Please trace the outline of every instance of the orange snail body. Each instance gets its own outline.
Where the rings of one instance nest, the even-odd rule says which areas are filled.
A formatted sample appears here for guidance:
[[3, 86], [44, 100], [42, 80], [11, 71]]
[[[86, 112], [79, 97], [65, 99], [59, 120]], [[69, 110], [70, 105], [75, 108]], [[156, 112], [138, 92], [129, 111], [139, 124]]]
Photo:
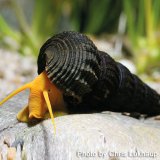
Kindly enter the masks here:
[[61, 91], [52, 83], [51, 83], [46, 74], [44, 70], [36, 79], [32, 82], [32, 85], [35, 86], [31, 88], [31, 90], [29, 98], [29, 104], [28, 102], [29, 108], [29, 118], [44, 118], [45, 113], [48, 111], [48, 110], [45, 99], [44, 93], [46, 92], [48, 95], [51, 105], [52, 106], [56, 108], [56, 109], [60, 109], [60, 107], [64, 107], [63, 97], [62, 95], [62, 91]]
[[32, 118], [36, 118], [40, 119], [44, 118], [48, 110], [52, 119], [53, 125], [54, 123], [54, 119], [51, 106], [52, 107], [55, 109], [60, 109], [65, 108], [65, 104], [63, 100], [63, 98], [62, 91], [57, 88], [53, 83], [51, 83], [47, 76], [45, 71], [39, 75], [31, 82], [26, 84], [18, 89], [14, 91], [8, 96], [3, 100], [0, 102], [0, 106], [1, 105], [9, 99], [18, 93], [28, 88], [30, 89], [30, 93], [28, 103], [29, 104], [25, 107], [18, 113], [17, 118], [19, 121], [23, 122], [27, 122], [31, 120]]

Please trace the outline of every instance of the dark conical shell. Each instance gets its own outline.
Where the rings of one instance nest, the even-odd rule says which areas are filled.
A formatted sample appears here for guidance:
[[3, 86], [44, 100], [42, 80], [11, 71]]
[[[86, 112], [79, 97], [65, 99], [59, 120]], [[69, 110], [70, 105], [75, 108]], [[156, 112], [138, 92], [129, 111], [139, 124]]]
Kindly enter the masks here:
[[81, 96], [91, 91], [91, 86], [97, 81], [99, 74], [100, 71], [99, 66], [99, 60], [98, 51], [92, 41], [88, 39], [85, 35], [76, 32], [72, 32], [68, 31], [70, 32], [65, 32], [58, 34], [47, 40], [40, 50], [40, 53], [38, 59], [38, 74], [39, 74], [45, 70], [46, 70], [49, 79], [61, 89], [73, 95]]
[[126, 67], [119, 63], [113, 60], [106, 52], [98, 51], [92, 41], [88, 39], [85, 35], [75, 32], [64, 32], [54, 36], [48, 40], [46, 42], [42, 47], [38, 59], [38, 72], [39, 74], [45, 70], [49, 79], [59, 88], [64, 91], [63, 96], [64, 99], [67, 104], [67, 108], [70, 113], [77, 113], [82, 112], [82, 113], [108, 110], [120, 112], [136, 112], [149, 115], [150, 116], [160, 114], [160, 95], [144, 83], [136, 76], [129, 71]]

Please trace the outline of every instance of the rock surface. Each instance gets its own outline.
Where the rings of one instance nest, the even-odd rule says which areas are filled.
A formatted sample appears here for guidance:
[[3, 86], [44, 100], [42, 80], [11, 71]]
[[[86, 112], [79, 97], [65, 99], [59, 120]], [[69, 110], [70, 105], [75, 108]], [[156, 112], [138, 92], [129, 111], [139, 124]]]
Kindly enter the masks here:
[[56, 135], [54, 135], [53, 124], [52, 126], [51, 120], [45, 120], [40, 123], [32, 125], [29, 125], [25, 123], [21, 123], [16, 120], [16, 115], [20, 109], [27, 103], [28, 94], [27, 92], [23, 92], [4, 104], [0, 109], [0, 152], [1, 156], [0, 159], [6, 160], [7, 154], [10, 147], [16, 147], [16, 159], [19, 160], [23, 159], [30, 160], [95, 160], [103, 159], [108, 160], [139, 160], [160, 159], [160, 121], [156, 121], [152, 119], [142, 120], [138, 120], [116, 113], [108, 112], [92, 114], [72, 115], [68, 115], [55, 118], [56, 128]]
[[12, 52], [2, 49], [0, 49], [0, 98], [4, 97], [4, 96], [25, 83], [26, 83], [34, 79], [34, 76], [35, 78], [37, 74], [36, 59], [32, 56], [23, 56], [18, 53], [14, 52]]

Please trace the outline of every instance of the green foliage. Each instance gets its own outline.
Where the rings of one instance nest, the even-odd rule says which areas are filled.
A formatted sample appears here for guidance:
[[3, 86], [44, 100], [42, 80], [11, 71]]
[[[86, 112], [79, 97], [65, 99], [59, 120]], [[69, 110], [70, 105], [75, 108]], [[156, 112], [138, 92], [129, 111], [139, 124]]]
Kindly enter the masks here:
[[[119, 17], [121, 11], [122, 5], [121, 1], [117, 0], [103, 0], [99, 1], [95, 0], [75, 0], [70, 3], [72, 10], [71, 14], [71, 18], [72, 26], [73, 26], [75, 30], [77, 30], [81, 32], [85, 32], [95, 34], [99, 34], [105, 32], [109, 33], [110, 32], [115, 32], [117, 29], [117, 25]], [[114, 10], [113, 8], [114, 6]]]
[[[37, 55], [40, 47], [46, 38], [50, 36], [54, 33], [56, 29], [57, 23], [61, 8], [61, 1], [56, 1], [46, 0], [44, 4], [44, 0], [35, 0], [34, 11], [33, 9], [32, 19], [32, 23], [27, 22], [26, 17], [21, 6], [20, 5], [17, 0], [9, 0], [10, 8], [12, 8], [13, 9], [17, 19], [20, 30], [17, 31], [7, 24], [7, 22], [0, 14], [0, 37], [3, 42], [4, 45], [6, 45], [11, 48], [14, 49], [18, 50], [20, 53], [25, 54], [30, 54]], [[5, 40], [6, 36], [10, 38], [16, 45], [16, 48], [14, 48], [13, 44], [8, 44]]]
[[[119, 0], [117, 0], [114, 2], [111, 0], [103, 0], [99, 1], [95, 0], [47, 0], [44, 3], [44, 0], [34, 0], [34, 6], [32, 16], [31, 18], [32, 20], [30, 24], [26, 19], [26, 16], [21, 5], [19, 4], [18, 0], [8, 0], [10, 4], [10, 8], [14, 11], [20, 30], [17, 31], [7, 24], [7, 20], [0, 16], [0, 37], [3, 42], [3, 44], [10, 48], [18, 50], [21, 54], [30, 54], [37, 55], [40, 47], [45, 40], [57, 32], [64, 30], [73, 30], [81, 32], [93, 33], [96, 34], [108, 31], [113, 31], [117, 28], [117, 24], [119, 16], [121, 9], [121, 4]], [[11, 44], [6, 41], [6, 36], [10, 38], [16, 45]], [[113, 4], [115, 9], [112, 8]]]
[[160, 20], [159, 22], [160, 16], [160, 1], [158, 0], [134, 0], [136, 1], [123, 0], [124, 11], [127, 16], [127, 22], [128, 20], [127, 29], [127, 34], [128, 34], [133, 46], [133, 53], [135, 53], [135, 61], [137, 65], [138, 72], [141, 73], [148, 71], [152, 68], [155, 67], [160, 67], [160, 38], [156, 35], [160, 34]]

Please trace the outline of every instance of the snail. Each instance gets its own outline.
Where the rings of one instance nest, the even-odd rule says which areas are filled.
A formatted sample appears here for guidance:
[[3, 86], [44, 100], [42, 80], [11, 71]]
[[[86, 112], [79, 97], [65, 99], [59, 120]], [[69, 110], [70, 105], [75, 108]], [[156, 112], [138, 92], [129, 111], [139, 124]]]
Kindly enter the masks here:
[[0, 103], [1, 105], [16, 94], [28, 88], [30, 89], [30, 93], [28, 103], [29, 104], [18, 113], [17, 118], [19, 121], [26, 122], [35, 118], [40, 119], [44, 118], [48, 111], [49, 111], [53, 123], [54, 125], [54, 118], [52, 110], [56, 111], [57, 110], [67, 111], [69, 113], [86, 113], [106, 111], [107, 110], [117, 112], [125, 112], [146, 114], [148, 117], [160, 114], [160, 95], [128, 70], [125, 66], [117, 62], [105, 52], [99, 51], [92, 41], [85, 35], [77, 32], [67, 31], [55, 35], [46, 41], [41, 48], [40, 51], [37, 62], [38, 66], [38, 76], [33, 81], [26, 84], [13, 92], [3, 100]]

